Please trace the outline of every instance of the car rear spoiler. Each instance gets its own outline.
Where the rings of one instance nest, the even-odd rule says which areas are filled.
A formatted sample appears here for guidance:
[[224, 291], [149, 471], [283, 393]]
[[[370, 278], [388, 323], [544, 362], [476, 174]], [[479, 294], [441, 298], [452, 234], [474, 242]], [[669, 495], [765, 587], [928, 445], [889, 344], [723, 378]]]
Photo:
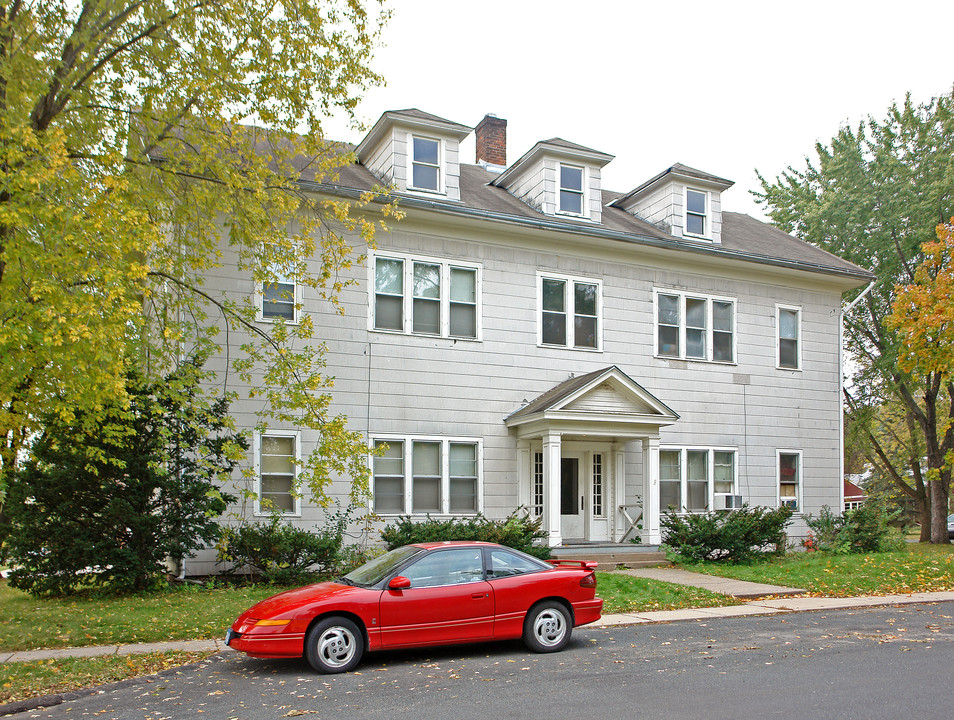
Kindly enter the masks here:
[[598, 566], [598, 561], [575, 560], [565, 559], [557, 559], [553, 558], [546, 561], [555, 566], [575, 565], [580, 567], [581, 569], [590, 570], [596, 570]]

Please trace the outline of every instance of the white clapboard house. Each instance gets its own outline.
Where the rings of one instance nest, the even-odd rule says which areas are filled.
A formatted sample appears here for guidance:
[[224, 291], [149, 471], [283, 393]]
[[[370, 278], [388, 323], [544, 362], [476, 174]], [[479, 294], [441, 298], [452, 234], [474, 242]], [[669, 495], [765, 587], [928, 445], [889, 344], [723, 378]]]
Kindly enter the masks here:
[[[869, 282], [868, 272], [746, 215], [724, 211], [720, 197], [732, 182], [678, 163], [620, 193], [603, 189], [601, 171], [614, 157], [559, 138], [543, 139], [508, 165], [505, 120], [488, 115], [474, 129], [415, 109], [386, 112], [356, 148], [358, 163], [345, 168], [335, 184], [302, 181], [303, 191], [348, 197], [382, 184], [392, 186], [406, 217], [377, 238], [377, 245], [342, 298], [346, 313], [340, 317], [302, 288], [294, 288], [301, 310], [273, 291], [262, 296], [261, 321], [311, 312], [328, 347], [328, 372], [335, 377], [334, 404], [373, 445], [388, 445], [373, 461], [372, 508], [385, 522], [397, 516], [505, 516], [520, 506], [541, 517], [552, 545], [638, 538], [647, 545], [660, 542], [660, 515], [671, 506], [683, 512], [788, 504], [796, 511], [792, 535], [804, 534], [803, 514], [842, 505], [841, 294]], [[254, 436], [257, 492], [285, 510], [290, 520], [307, 528], [322, 520], [323, 511], [294, 493], [294, 460], [316, 446], [308, 431], [289, 426]], [[459, 144], [476, 132], [476, 157], [471, 164], [460, 157]], [[250, 277], [227, 280], [238, 292], [256, 292]], [[335, 490], [347, 497], [347, 481]]]

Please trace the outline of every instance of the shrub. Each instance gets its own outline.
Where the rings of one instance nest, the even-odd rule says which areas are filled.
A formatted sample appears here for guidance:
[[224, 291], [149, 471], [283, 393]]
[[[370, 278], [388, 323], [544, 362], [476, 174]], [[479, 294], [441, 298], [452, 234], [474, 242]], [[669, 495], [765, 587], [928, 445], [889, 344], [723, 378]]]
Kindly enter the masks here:
[[441, 520], [434, 519], [429, 516], [423, 520], [416, 520], [408, 516], [402, 516], [381, 531], [381, 535], [389, 550], [412, 543], [452, 540], [469, 540], [493, 542], [516, 549], [542, 559], [550, 558], [549, 546], [535, 544], [535, 540], [547, 537], [546, 532], [541, 529], [542, 518], [532, 518], [518, 508], [506, 518], [501, 520], [491, 520], [480, 514], [470, 518]]
[[784, 530], [790, 521], [792, 514], [791, 508], [784, 507], [773, 509], [743, 505], [739, 510], [681, 515], [671, 511], [666, 513], [661, 521], [664, 543], [683, 560], [694, 562], [717, 561], [744, 563], [764, 555], [780, 555], [784, 553], [786, 539]]
[[276, 514], [268, 522], [250, 523], [234, 527], [223, 528], [218, 547], [218, 563], [230, 563], [232, 572], [244, 569], [258, 573], [264, 581], [285, 584], [306, 582], [316, 572], [333, 572], [337, 569], [347, 515], [336, 514], [328, 526], [312, 531], [296, 528], [287, 524]]
[[823, 507], [817, 519], [809, 515], [806, 521], [816, 538], [819, 549], [843, 553], [881, 552], [900, 548], [904, 542], [903, 532], [890, 528], [890, 522], [895, 518], [878, 503], [868, 502], [855, 509], [847, 511], [841, 516], [835, 515], [828, 506]]

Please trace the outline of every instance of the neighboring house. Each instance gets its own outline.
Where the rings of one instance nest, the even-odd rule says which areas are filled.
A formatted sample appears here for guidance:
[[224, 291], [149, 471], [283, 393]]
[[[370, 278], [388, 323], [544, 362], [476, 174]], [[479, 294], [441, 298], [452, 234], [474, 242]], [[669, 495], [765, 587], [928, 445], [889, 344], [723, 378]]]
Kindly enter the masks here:
[[[843, 487], [844, 503], [844, 511], [856, 509], [862, 505], [867, 497], [864, 489], [849, 479], [845, 478]], [[857, 481], [862, 475], [853, 476]]]
[[[509, 166], [506, 159], [506, 120], [487, 115], [475, 129], [416, 110], [386, 112], [357, 147], [358, 164], [344, 168], [336, 185], [302, 182], [304, 191], [349, 196], [381, 184], [392, 186], [406, 217], [376, 238], [377, 246], [342, 297], [345, 316], [336, 315], [300, 288], [293, 288], [327, 343], [328, 374], [335, 376], [334, 406], [384, 454], [373, 458], [373, 510], [386, 521], [400, 515], [501, 517], [522, 506], [541, 518], [552, 544], [620, 540], [641, 511], [639, 536], [644, 543], [660, 543], [660, 516], [670, 505], [686, 512], [750, 505], [790, 505], [797, 513], [791, 533], [805, 535], [801, 515], [842, 501], [841, 293], [869, 282], [870, 273], [746, 215], [723, 211], [721, 194], [732, 182], [677, 163], [626, 193], [603, 190], [600, 172], [613, 156], [556, 138], [540, 141]], [[287, 426], [254, 437], [261, 492], [304, 528], [321, 521], [323, 511], [292, 495], [294, 459], [315, 448], [310, 432]], [[294, 309], [266, 291], [261, 315], [295, 319]], [[458, 145], [476, 131], [476, 163], [463, 162]], [[233, 407], [240, 418], [249, 410], [238, 400]]]

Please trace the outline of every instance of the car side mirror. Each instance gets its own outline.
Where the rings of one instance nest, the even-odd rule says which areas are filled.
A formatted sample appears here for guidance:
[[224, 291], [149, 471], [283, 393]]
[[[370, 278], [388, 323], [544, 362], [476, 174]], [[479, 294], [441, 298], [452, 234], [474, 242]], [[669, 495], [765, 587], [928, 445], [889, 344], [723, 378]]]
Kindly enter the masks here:
[[396, 576], [389, 581], [388, 588], [391, 590], [403, 590], [411, 587], [411, 581], [409, 578], [402, 576]]

